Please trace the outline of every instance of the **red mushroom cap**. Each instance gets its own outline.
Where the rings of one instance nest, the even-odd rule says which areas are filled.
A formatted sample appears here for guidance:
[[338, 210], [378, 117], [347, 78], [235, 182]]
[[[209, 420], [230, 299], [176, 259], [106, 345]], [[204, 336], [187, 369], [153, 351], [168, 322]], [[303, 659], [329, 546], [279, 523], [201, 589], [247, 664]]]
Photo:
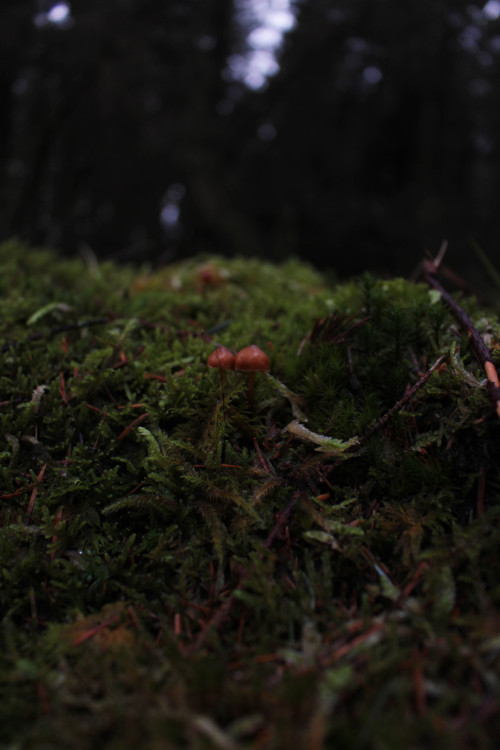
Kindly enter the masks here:
[[234, 370], [235, 356], [226, 346], [220, 346], [209, 355], [207, 362], [208, 367], [217, 368], [217, 369]]
[[251, 345], [244, 348], [237, 353], [234, 364], [234, 369], [240, 371], [247, 372], [264, 371], [268, 372], [270, 369], [270, 361], [268, 357], [260, 348], [255, 345]]

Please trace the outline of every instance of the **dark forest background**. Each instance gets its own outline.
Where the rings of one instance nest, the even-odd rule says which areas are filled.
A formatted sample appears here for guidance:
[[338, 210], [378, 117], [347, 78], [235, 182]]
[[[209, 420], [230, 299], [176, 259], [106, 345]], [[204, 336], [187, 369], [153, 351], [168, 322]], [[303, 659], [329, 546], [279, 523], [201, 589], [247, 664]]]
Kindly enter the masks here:
[[2, 0], [0, 8], [0, 224], [2, 237], [17, 236], [34, 244], [48, 244], [73, 255], [89, 248], [99, 257], [163, 262], [201, 253], [240, 254], [278, 260], [294, 255], [347, 275], [369, 267], [377, 272], [410, 273], [426, 246], [435, 252], [444, 238], [450, 242], [449, 262], [464, 273], [474, 267], [473, 240], [495, 261], [499, 255], [500, 161], [500, 2], [473, 4], [456, 0], [303, 0], [295, 3], [296, 24], [285, 35], [277, 70], [260, 89], [246, 84], [239, 71], [252, 48], [251, 33], [258, 25], [251, 2], [231, 0], [67, 0], [68, 17], [54, 23], [54, 1]]

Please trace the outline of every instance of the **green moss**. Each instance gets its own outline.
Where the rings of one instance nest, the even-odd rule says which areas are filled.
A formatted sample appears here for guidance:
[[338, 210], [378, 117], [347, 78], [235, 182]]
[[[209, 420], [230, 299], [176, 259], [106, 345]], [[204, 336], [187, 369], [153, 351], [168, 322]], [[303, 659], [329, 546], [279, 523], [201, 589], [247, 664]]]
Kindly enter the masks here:
[[[0, 661], [0, 742], [15, 748], [284, 748], [494, 747], [499, 728], [499, 436], [499, 425], [464, 335], [437, 294], [422, 284], [364, 276], [337, 287], [295, 260], [278, 267], [249, 260], [195, 259], [155, 272], [104, 264], [96, 269], [12, 242], [0, 247], [2, 366], [0, 374], [0, 610], [2, 614]], [[229, 371], [224, 379], [205, 366], [208, 354], [220, 343], [235, 350], [254, 342], [271, 356], [271, 375], [257, 374], [254, 411], [247, 406], [245, 374]], [[461, 300], [497, 357], [500, 327], [494, 315]], [[447, 358], [405, 405], [372, 430], [442, 354]]]

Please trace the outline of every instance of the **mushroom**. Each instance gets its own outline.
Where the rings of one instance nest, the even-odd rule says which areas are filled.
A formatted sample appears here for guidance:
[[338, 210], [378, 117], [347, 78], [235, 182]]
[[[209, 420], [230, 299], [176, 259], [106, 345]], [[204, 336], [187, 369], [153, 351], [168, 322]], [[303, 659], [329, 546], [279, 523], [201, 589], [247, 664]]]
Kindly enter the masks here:
[[248, 376], [247, 397], [249, 408], [253, 410], [253, 399], [255, 376], [255, 372], [269, 372], [270, 368], [270, 361], [268, 357], [260, 348], [255, 345], [249, 345], [237, 353], [234, 362], [234, 369], [243, 372], [248, 372]]
[[211, 353], [207, 360], [207, 367], [219, 369], [221, 380], [221, 385], [223, 385], [225, 378], [224, 370], [234, 370], [235, 356], [226, 346], [220, 346]]

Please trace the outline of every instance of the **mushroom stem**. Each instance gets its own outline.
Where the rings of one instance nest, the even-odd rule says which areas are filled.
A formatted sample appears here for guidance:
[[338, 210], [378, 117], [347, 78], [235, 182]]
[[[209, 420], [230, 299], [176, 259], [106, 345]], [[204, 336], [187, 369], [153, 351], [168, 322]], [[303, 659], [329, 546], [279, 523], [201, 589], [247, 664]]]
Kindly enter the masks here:
[[219, 369], [221, 384], [221, 389], [222, 401], [224, 402], [225, 370], [229, 369], [233, 371], [235, 356], [226, 346], [219, 346], [208, 358], [207, 363], [208, 367]]
[[249, 372], [248, 376], [247, 391], [247, 398], [249, 409], [253, 411], [254, 401], [254, 394], [255, 376], [255, 372]]
[[255, 379], [255, 372], [259, 371], [264, 372], [268, 372], [270, 367], [269, 359], [265, 353], [255, 345], [249, 345], [237, 353], [234, 362], [234, 370], [248, 373], [247, 396], [249, 409], [253, 411], [253, 399]]

